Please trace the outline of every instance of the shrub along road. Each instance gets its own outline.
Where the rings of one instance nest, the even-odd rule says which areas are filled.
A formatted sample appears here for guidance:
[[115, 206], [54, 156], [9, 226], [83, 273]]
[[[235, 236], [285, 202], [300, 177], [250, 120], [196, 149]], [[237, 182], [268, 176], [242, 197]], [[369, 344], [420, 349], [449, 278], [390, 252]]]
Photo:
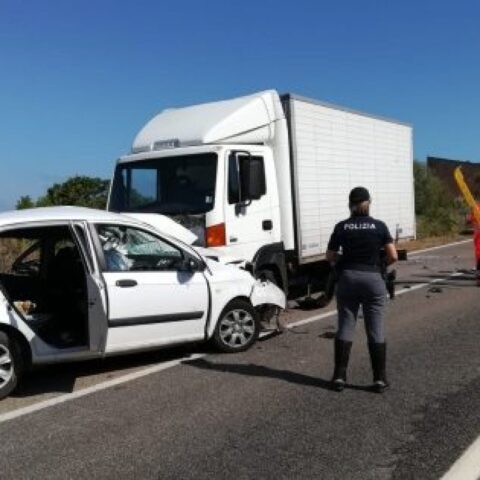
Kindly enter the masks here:
[[[370, 479], [439, 478], [480, 434], [480, 352], [479, 291], [471, 275], [460, 271], [473, 265], [470, 243], [418, 254], [400, 267], [398, 290], [408, 289], [388, 306], [387, 328], [389, 344], [388, 364], [392, 388], [382, 396], [368, 391], [371, 376], [363, 326], [359, 321], [349, 372], [349, 388], [339, 394], [327, 388], [331, 372], [335, 315], [293, 328], [287, 333], [258, 343], [251, 351], [236, 355], [209, 354], [163, 371], [1, 423], [0, 467], [3, 479], [36, 478], [309, 478]], [[18, 395], [1, 406], [4, 412], [74, 388], [77, 376], [101, 378], [116, 370], [112, 361], [107, 369], [99, 362], [74, 367], [72, 375], [65, 367], [46, 369], [30, 380]], [[184, 355], [189, 349], [117, 360], [120, 369], [135, 370], [151, 363]], [[291, 323], [323, 312], [292, 312], [287, 315]], [[43, 392], [38, 380], [49, 375], [57, 374]], [[434, 280], [432, 285], [416, 288]]]

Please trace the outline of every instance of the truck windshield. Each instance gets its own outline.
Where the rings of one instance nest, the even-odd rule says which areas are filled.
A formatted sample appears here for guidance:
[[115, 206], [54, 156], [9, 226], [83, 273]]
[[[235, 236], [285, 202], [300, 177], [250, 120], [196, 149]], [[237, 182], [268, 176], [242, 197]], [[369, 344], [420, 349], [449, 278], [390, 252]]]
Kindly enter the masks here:
[[214, 206], [217, 164], [217, 154], [213, 153], [166, 157], [151, 160], [135, 161], [118, 164], [115, 173], [110, 199], [109, 210], [120, 211], [158, 213], [169, 215], [176, 214], [200, 214], [211, 210]]

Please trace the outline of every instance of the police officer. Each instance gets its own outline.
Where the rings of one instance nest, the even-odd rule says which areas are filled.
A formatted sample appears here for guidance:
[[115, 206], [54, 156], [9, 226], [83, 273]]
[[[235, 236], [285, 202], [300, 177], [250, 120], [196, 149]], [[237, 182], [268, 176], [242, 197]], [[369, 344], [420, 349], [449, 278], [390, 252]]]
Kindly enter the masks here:
[[382, 249], [384, 249], [385, 260], [388, 265], [393, 264], [397, 259], [397, 253], [391, 236], [385, 223], [370, 216], [369, 211], [371, 201], [369, 191], [363, 187], [356, 187], [350, 191], [349, 199], [350, 217], [336, 225], [329, 241], [327, 253], [327, 259], [336, 270], [338, 275], [337, 292], [338, 328], [335, 339], [334, 354], [335, 368], [331, 384], [336, 391], [343, 391], [346, 381], [346, 373], [359, 307], [362, 306], [374, 381], [373, 389], [380, 394], [389, 386], [386, 376], [386, 346], [384, 332], [384, 311], [386, 299], [386, 287], [382, 275]]

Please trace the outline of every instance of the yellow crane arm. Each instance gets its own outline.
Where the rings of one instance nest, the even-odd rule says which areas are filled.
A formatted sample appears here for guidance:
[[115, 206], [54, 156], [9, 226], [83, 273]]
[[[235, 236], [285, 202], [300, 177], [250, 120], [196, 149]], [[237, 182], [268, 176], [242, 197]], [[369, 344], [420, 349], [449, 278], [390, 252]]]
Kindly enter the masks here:
[[467, 184], [464, 179], [463, 174], [460, 167], [456, 167], [454, 171], [454, 177], [459, 188], [465, 200], [472, 210], [472, 213], [475, 218], [476, 224], [480, 226], [480, 209], [471, 192]]

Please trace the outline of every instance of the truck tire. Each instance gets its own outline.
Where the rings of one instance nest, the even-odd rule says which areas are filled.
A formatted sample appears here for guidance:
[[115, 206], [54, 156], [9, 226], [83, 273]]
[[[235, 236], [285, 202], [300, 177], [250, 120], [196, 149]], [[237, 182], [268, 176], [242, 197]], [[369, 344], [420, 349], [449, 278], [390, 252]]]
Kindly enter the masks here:
[[244, 351], [251, 347], [258, 338], [260, 327], [257, 314], [251, 304], [247, 300], [239, 299], [235, 299], [225, 307], [220, 315], [216, 325], [212, 341], [216, 348], [223, 352], [232, 353]]
[[0, 399], [7, 397], [16, 387], [23, 372], [24, 363], [20, 347], [15, 340], [4, 332], [0, 331]]

